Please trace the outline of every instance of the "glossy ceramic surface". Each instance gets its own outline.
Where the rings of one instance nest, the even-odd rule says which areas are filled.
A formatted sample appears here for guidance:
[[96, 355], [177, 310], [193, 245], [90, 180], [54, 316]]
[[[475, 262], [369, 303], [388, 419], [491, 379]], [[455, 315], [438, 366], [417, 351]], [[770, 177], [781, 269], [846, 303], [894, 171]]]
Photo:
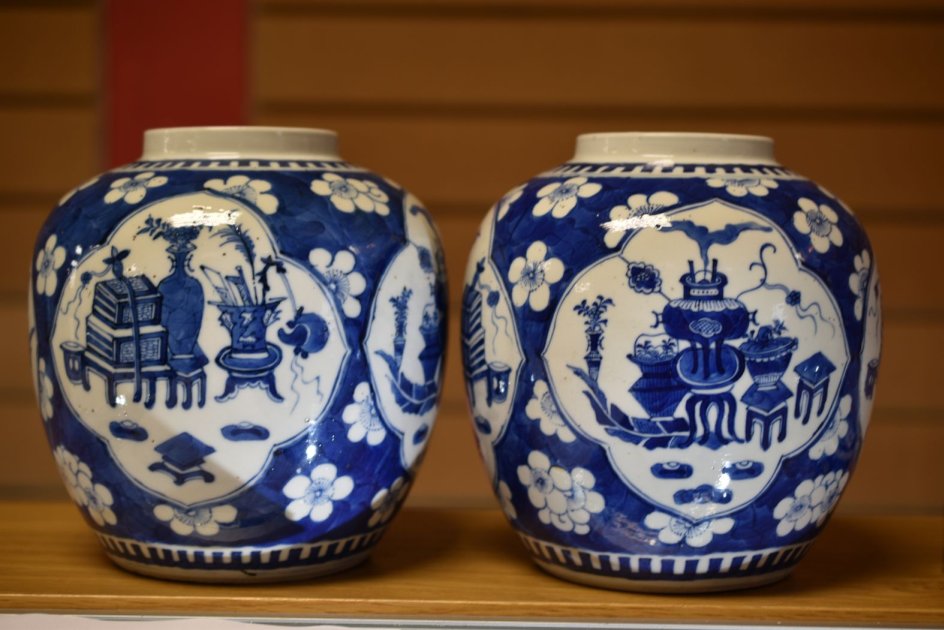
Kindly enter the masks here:
[[828, 519], [847, 482], [868, 425], [880, 357], [881, 318], [878, 275], [867, 237], [851, 212], [826, 190], [776, 164], [768, 138], [695, 134], [599, 134], [580, 137], [575, 160], [539, 176], [507, 194], [486, 216], [470, 257], [465, 282], [461, 333], [465, 376], [480, 450], [506, 513], [539, 564], [556, 575], [599, 586], [654, 591], [723, 590], [767, 583], [787, 574]]
[[426, 444], [437, 409], [445, 334], [445, 279], [441, 246], [430, 216], [417, 199], [388, 180], [342, 161], [336, 154], [334, 133], [310, 130], [213, 128], [148, 131], [143, 159], [100, 176], [65, 195], [38, 235], [32, 281], [30, 332], [38, 397], [48, 438], [67, 488], [113, 560], [135, 571], [175, 579], [219, 581], [300, 577], [342, 569], [365, 558], [404, 498]]

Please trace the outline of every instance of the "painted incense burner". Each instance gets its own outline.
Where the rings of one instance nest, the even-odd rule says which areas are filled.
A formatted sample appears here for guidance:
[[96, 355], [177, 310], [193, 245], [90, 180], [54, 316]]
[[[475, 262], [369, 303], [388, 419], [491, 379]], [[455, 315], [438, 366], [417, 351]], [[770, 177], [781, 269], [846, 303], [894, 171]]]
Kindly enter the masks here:
[[461, 332], [465, 376], [480, 450], [505, 512], [540, 566], [560, 577], [605, 587], [666, 592], [720, 590], [764, 584], [784, 577], [802, 556], [833, 511], [856, 461], [868, 423], [880, 357], [881, 316], [878, 278], [870, 244], [852, 213], [826, 190], [775, 163], [769, 138], [704, 134], [593, 134], [579, 137], [575, 159], [509, 192], [487, 215], [470, 256], [465, 283]]
[[434, 422], [441, 380], [446, 296], [442, 251], [429, 214], [415, 198], [390, 181], [340, 160], [332, 131], [263, 128], [198, 128], [148, 131], [143, 159], [95, 178], [66, 195], [44, 225], [37, 240], [30, 309], [30, 333], [38, 395], [49, 441], [67, 488], [113, 560], [132, 571], [175, 579], [209, 581], [275, 580], [323, 574], [351, 566], [367, 556], [405, 496]]

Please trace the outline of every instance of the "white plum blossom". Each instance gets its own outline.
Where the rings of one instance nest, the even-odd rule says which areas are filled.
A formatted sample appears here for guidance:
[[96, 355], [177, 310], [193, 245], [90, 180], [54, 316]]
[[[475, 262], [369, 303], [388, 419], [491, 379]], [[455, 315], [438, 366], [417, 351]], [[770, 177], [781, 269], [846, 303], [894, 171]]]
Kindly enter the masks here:
[[497, 219], [500, 220], [507, 214], [512, 204], [514, 204], [522, 195], [526, 185], [522, 184], [512, 189], [502, 197], [498, 203]]
[[83, 463], [73, 454], [66, 449], [62, 445], [58, 445], [55, 449], [53, 453], [60, 475], [65, 485], [67, 493], [77, 503], [81, 503], [82, 498], [77, 491], [78, 487], [78, 475], [80, 470], [84, 470], [90, 477], [91, 473], [87, 465]]
[[395, 512], [397, 507], [408, 491], [409, 484], [405, 482], [403, 477], [398, 477], [389, 488], [383, 488], [375, 494], [371, 501], [371, 508], [374, 510], [368, 522], [368, 527], [373, 527], [388, 522]]
[[552, 467], [549, 459], [544, 453], [534, 450], [529, 454], [526, 465], [519, 466], [517, 472], [519, 480], [527, 489], [529, 499], [534, 507], [538, 509], [538, 518], [547, 525], [551, 522], [551, 513], [562, 514], [566, 512], [567, 502], [564, 492], [570, 490], [572, 483], [568, 474], [563, 468], [556, 466]]
[[826, 494], [826, 489], [821, 483], [823, 476], [820, 476], [816, 481], [808, 479], [800, 483], [796, 488], [792, 496], [787, 496], [778, 503], [774, 509], [773, 515], [779, 522], [776, 529], [777, 534], [782, 537], [787, 535], [794, 531], [801, 531], [811, 523], [820, 519]]
[[114, 525], [118, 522], [112, 507], [114, 500], [112, 493], [107, 487], [92, 480], [92, 473], [88, 465], [83, 462], [61, 445], [54, 450], [54, 457], [57, 463], [60, 474], [65, 483], [68, 494], [79, 505], [87, 510], [91, 518], [99, 526]]
[[838, 410], [829, 423], [817, 442], [811, 447], [808, 454], [811, 459], [817, 460], [826, 455], [832, 455], [837, 451], [840, 440], [848, 434], [849, 426], [848, 418], [851, 411], [852, 399], [851, 395], [844, 395], [840, 401]]
[[329, 463], [324, 463], [313, 468], [309, 475], [296, 475], [283, 487], [283, 494], [293, 500], [285, 509], [285, 517], [293, 521], [299, 521], [306, 517], [315, 522], [323, 522], [331, 516], [334, 506], [334, 502], [342, 500], [349, 496], [355, 486], [350, 476], [338, 476], [336, 465]]
[[512, 500], [512, 493], [510, 488], [506, 482], [500, 481], [498, 485], [498, 493], [501, 505], [503, 511], [510, 520], [513, 520], [517, 518], [517, 513]]
[[195, 532], [202, 536], [214, 536], [220, 532], [220, 524], [228, 524], [233, 522], [237, 515], [237, 510], [230, 505], [222, 505], [211, 507], [186, 508], [182, 509], [165, 504], [155, 506], [153, 512], [155, 517], [164, 522], [168, 522], [172, 531], [181, 536], [188, 536]]
[[601, 512], [605, 505], [602, 495], [592, 489], [595, 484], [595, 479], [591, 472], [581, 467], [576, 467], [570, 472], [559, 466], [551, 465], [549, 458], [544, 453], [534, 450], [528, 455], [527, 465], [520, 465], [517, 470], [518, 479], [527, 489], [530, 502], [538, 510], [537, 514], [541, 523], [552, 524], [561, 531], [572, 532], [582, 535], [589, 532], [590, 515]]
[[269, 193], [272, 187], [268, 181], [257, 179], [251, 179], [245, 175], [234, 175], [225, 180], [221, 179], [212, 179], [205, 182], [203, 187], [227, 195], [241, 198], [255, 205], [265, 214], [274, 214], [278, 208], [278, 200], [274, 195]]
[[512, 298], [515, 306], [521, 307], [527, 302], [534, 311], [541, 311], [547, 308], [550, 297], [550, 285], [559, 281], [563, 276], [565, 268], [562, 262], [557, 258], [546, 259], [547, 247], [543, 241], [535, 241], [528, 248], [524, 257], [515, 258], [509, 267], [508, 278], [514, 285], [512, 292]]
[[809, 235], [813, 248], [820, 253], [825, 253], [832, 245], [839, 246], [843, 245], [843, 237], [836, 223], [839, 217], [834, 210], [825, 204], [817, 204], [809, 198], [799, 198], [798, 203], [800, 210], [794, 213], [793, 220], [793, 225], [800, 233]]
[[349, 425], [346, 437], [352, 442], [359, 442], [366, 439], [368, 445], [373, 446], [380, 444], [386, 436], [387, 432], [379, 416], [374, 400], [372, 391], [369, 383], [365, 381], [358, 384], [355, 389], [353, 397], [354, 402], [346, 406], [342, 414], [342, 418], [345, 424]]
[[766, 178], [746, 177], [729, 177], [717, 177], [706, 180], [707, 185], [713, 188], [724, 188], [729, 195], [736, 197], [743, 197], [749, 194], [757, 196], [766, 196], [769, 192], [769, 190], [778, 188], [778, 184], [775, 180]]
[[389, 208], [387, 204], [389, 196], [385, 193], [372, 181], [341, 177], [334, 173], [325, 173], [322, 178], [313, 180], [311, 184], [311, 191], [320, 196], [328, 197], [333, 205], [342, 212], [351, 213], [358, 209], [367, 212], [374, 212], [383, 216], [389, 214]]
[[526, 407], [526, 413], [528, 417], [539, 422], [539, 427], [542, 433], [549, 436], [556, 435], [563, 442], [572, 442], [576, 439], [574, 433], [566, 425], [550, 392], [546, 381], [538, 379], [534, 384], [533, 395]]
[[164, 176], [155, 176], [155, 172], [145, 172], [136, 175], [132, 178], [124, 177], [115, 180], [110, 184], [110, 189], [104, 197], [104, 201], [109, 204], [122, 200], [129, 204], [136, 204], [142, 201], [145, 197], [148, 189], [159, 187], [167, 183], [168, 178]]
[[540, 217], [550, 213], [555, 218], [563, 218], [576, 206], [578, 199], [592, 197], [602, 189], [601, 185], [596, 183], [589, 183], [586, 177], [574, 177], [561, 182], [554, 182], [546, 185], [539, 190], [536, 195], [539, 200], [532, 210], [534, 216]]
[[849, 285], [850, 289], [856, 297], [854, 305], [854, 312], [857, 320], [861, 320], [863, 315], [864, 303], [868, 287], [868, 282], [871, 263], [870, 255], [868, 249], [863, 249], [861, 253], [854, 257], [854, 267], [855, 271], [849, 276]]
[[362, 294], [366, 287], [366, 282], [364, 276], [358, 272], [354, 271], [356, 260], [354, 254], [346, 249], [340, 250], [333, 255], [326, 249], [318, 248], [311, 251], [309, 255], [309, 261], [318, 272], [324, 277], [329, 289], [335, 295], [347, 317], [357, 317], [361, 312], [361, 304], [357, 297]]
[[677, 195], [667, 191], [659, 191], [647, 196], [641, 193], [629, 196], [625, 205], [619, 205], [612, 208], [609, 215], [610, 220], [600, 226], [607, 230], [603, 240], [608, 247], [614, 248], [621, 242], [627, 231], [648, 227], [668, 227], [670, 223], [667, 218], [658, 214], [663, 210], [678, 203], [679, 199]]
[[48, 373], [45, 360], [44, 358], [39, 358], [36, 379], [36, 383], [38, 399], [42, 416], [45, 421], [49, 421], [52, 417], [54, 410], [52, 401], [52, 397], [54, 393], [54, 385]]
[[644, 520], [644, 525], [649, 528], [658, 531], [658, 540], [663, 543], [673, 545], [684, 541], [686, 545], [697, 548], [707, 546], [716, 534], [726, 534], [734, 527], [734, 519], [728, 518], [720, 518], [701, 521], [696, 523], [661, 512], [656, 511], [647, 515]]
[[572, 525], [574, 533], [582, 535], [590, 532], [589, 522], [591, 514], [600, 513], [605, 506], [603, 496], [599, 493], [592, 490], [595, 485], [595, 478], [590, 471], [581, 467], [576, 467], [569, 472], [572, 484], [570, 492], [565, 494], [567, 501], [567, 514], [552, 516], [552, 520], [558, 528], [569, 532]]
[[849, 476], [849, 472], [842, 470], [837, 470], [817, 477], [816, 483], [824, 489], [824, 496], [821, 508], [816, 520], [817, 525], [822, 525], [837, 504], [842, 492], [848, 482]]
[[50, 297], [54, 294], [57, 287], [57, 271], [65, 264], [66, 254], [65, 248], [57, 245], [57, 235], [53, 234], [48, 237], [43, 248], [38, 252], [35, 265], [36, 273], [35, 289], [37, 294]]

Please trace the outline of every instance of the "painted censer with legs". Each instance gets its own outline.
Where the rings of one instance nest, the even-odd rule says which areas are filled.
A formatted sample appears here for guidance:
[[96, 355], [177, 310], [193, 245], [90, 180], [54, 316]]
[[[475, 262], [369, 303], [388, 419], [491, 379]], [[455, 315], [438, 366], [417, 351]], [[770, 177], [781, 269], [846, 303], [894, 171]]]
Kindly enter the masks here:
[[663, 592], [724, 590], [765, 584], [786, 577], [827, 522], [853, 470], [868, 424], [880, 358], [881, 315], [879, 282], [871, 247], [855, 216], [828, 191], [775, 163], [770, 139], [729, 135], [617, 133], [580, 136], [574, 159], [509, 192], [486, 216], [468, 261], [461, 328], [464, 369], [478, 443], [498, 498], [535, 561], [550, 573], [575, 581], [612, 588]]
[[331, 573], [364, 561], [405, 497], [435, 420], [441, 379], [446, 298], [443, 256], [431, 217], [418, 200], [392, 182], [339, 159], [332, 131], [271, 128], [187, 128], [148, 131], [143, 159], [95, 178], [65, 196], [42, 228], [37, 241], [30, 307], [30, 337], [38, 396], [47, 435], [66, 487], [113, 561], [126, 568], [152, 576], [199, 581], [279, 580]]

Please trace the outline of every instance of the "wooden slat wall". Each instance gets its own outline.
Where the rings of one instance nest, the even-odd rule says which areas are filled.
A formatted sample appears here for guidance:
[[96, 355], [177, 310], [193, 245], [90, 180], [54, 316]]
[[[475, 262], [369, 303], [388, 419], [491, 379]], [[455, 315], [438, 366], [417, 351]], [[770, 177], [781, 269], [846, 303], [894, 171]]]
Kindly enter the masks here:
[[[938, 0], [599, 0], [568, 2], [564, 0], [349, 0], [343, 1], [255, 0], [252, 21], [252, 123], [337, 128], [345, 157], [395, 178], [425, 200], [436, 217], [445, 241], [454, 304], [460, 290], [465, 259], [478, 223], [488, 206], [510, 187], [569, 157], [576, 133], [625, 129], [730, 131], [775, 136], [782, 162], [828, 186], [854, 207], [869, 229], [881, 268], [886, 302], [886, 354], [875, 417], [843, 510], [939, 511], [944, 503], [944, 466], [938, 453], [944, 444], [944, 403], [937, 398], [936, 359], [944, 353], [944, 276], [936, 272], [938, 244], [944, 239], [944, 203], [937, 193], [944, 135], [944, 94], [939, 77], [944, 64], [944, 4]], [[48, 455], [32, 397], [25, 334], [25, 289], [33, 237], [48, 210], [63, 192], [101, 169], [99, 64], [101, 53], [97, 7], [92, 1], [0, 4], [0, 134], [0, 215], [6, 228], [0, 289], [0, 377], [0, 495], [63, 495]], [[465, 407], [458, 348], [453, 333], [441, 417], [411, 501], [416, 504], [493, 505]]]
[[98, 88], [99, 30], [96, 4], [90, 1], [62, 2], [0, 2], [0, 156], [0, 220], [3, 226], [0, 284], [0, 378], [0, 496], [63, 496], [33, 398], [27, 344], [25, 309], [28, 279], [33, 265], [32, 248], [38, 228], [61, 195], [100, 170], [99, 93]]
[[[443, 232], [450, 274], [455, 332], [465, 258], [483, 213], [502, 193], [538, 172], [570, 158], [576, 133], [625, 129], [723, 131], [772, 135], [782, 162], [828, 186], [854, 208], [869, 228], [882, 272], [886, 304], [886, 351], [876, 410], [859, 468], [842, 507], [846, 510], [939, 511], [944, 503], [944, 473], [939, 452], [944, 443], [944, 402], [936, 394], [937, 361], [944, 351], [944, 276], [936, 272], [936, 253], [944, 236], [944, 202], [938, 193], [944, 130], [944, 94], [939, 77], [944, 64], [944, 3], [931, 1], [771, 0], [761, 3], [736, 0], [593, 0], [585, 2], [514, 0], [305, 2], [301, 0], [258, 0], [253, 27], [253, 123], [310, 126], [338, 129], [344, 156], [394, 178], [426, 201]], [[452, 334], [442, 412], [411, 502], [493, 504], [465, 406], [458, 347]]]

